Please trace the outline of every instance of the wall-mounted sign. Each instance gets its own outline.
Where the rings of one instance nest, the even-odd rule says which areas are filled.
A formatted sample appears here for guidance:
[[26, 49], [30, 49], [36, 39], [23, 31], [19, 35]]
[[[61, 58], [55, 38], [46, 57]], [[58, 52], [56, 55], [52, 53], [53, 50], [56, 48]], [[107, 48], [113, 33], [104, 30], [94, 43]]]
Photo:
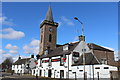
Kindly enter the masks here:
[[46, 63], [50, 61], [48, 60], [42, 60], [42, 63]]
[[73, 52], [72, 56], [73, 54], [73, 57], [79, 57], [79, 52]]
[[53, 59], [50, 61], [55, 62], [61, 61], [60, 60], [60, 58], [55, 58], [57, 59]]

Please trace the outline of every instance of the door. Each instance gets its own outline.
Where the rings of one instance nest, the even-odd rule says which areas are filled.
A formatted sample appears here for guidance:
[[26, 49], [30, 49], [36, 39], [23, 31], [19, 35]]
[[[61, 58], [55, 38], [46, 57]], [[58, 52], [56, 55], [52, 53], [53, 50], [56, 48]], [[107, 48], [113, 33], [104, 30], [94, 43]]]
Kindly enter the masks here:
[[49, 69], [48, 72], [48, 77], [52, 77], [51, 76], [52, 72], [51, 74], [51, 69]]
[[64, 78], [64, 70], [60, 70], [60, 78]]
[[42, 70], [40, 70], [39, 74], [41, 77]]

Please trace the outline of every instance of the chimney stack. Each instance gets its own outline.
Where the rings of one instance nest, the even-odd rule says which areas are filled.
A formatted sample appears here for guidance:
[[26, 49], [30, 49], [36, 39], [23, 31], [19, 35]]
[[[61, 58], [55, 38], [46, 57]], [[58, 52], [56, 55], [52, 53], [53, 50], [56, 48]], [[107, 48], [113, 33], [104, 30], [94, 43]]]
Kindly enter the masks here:
[[39, 53], [37, 56], [36, 54], [37, 59], [37, 61], [40, 57]]
[[81, 35], [79, 37], [79, 41], [85, 41], [85, 36]]
[[31, 58], [34, 58], [34, 54], [33, 55], [32, 53]]
[[20, 60], [22, 58], [19, 56], [18, 60]]

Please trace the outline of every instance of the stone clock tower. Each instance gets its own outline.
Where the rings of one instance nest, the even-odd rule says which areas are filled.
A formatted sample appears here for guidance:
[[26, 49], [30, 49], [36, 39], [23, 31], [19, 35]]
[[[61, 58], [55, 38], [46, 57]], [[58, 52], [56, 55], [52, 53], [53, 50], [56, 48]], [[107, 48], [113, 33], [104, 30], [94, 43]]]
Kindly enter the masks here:
[[41, 23], [40, 28], [40, 48], [39, 55], [43, 55], [45, 51], [49, 49], [50, 50], [54, 50], [52, 49], [56, 48], [56, 44], [57, 32], [58, 23], [54, 22], [52, 12], [51, 6], [49, 6], [48, 9], [47, 14], [45, 20]]

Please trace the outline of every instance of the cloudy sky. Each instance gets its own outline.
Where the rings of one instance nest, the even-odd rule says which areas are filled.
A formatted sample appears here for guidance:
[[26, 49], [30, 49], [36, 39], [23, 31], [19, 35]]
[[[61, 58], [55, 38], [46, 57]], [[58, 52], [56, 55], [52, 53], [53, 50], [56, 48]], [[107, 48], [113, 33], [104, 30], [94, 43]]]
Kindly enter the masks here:
[[[51, 2], [50, 4], [51, 4], [53, 12], [54, 21], [59, 23], [59, 26], [57, 32], [57, 42], [58, 44], [62, 44], [71, 42], [78, 41], [78, 40], [77, 36], [81, 34], [81, 24], [73, 19], [76, 16], [83, 22], [85, 26], [85, 30], [86, 42], [89, 43], [94, 43], [112, 49], [116, 52], [118, 51], [118, 3], [116, 2], [89, 2], [77, 2], [72, 3], [68, 2], [67, 3], [63, 2]], [[20, 2], [19, 3], [13, 2], [5, 2], [3, 3], [2, 4], [2, 11], [0, 15], [0, 25], [2, 25], [2, 29], [0, 29], [0, 37], [2, 42], [2, 46], [0, 46], [0, 53], [3, 57], [0, 58], [0, 64], [6, 57], [10, 56], [14, 58], [15, 61], [18, 57], [20, 55], [23, 57], [27, 57], [34, 53], [34, 54], [38, 54], [39, 49], [40, 29], [40, 24], [45, 18], [49, 3], [47, 2]]]

